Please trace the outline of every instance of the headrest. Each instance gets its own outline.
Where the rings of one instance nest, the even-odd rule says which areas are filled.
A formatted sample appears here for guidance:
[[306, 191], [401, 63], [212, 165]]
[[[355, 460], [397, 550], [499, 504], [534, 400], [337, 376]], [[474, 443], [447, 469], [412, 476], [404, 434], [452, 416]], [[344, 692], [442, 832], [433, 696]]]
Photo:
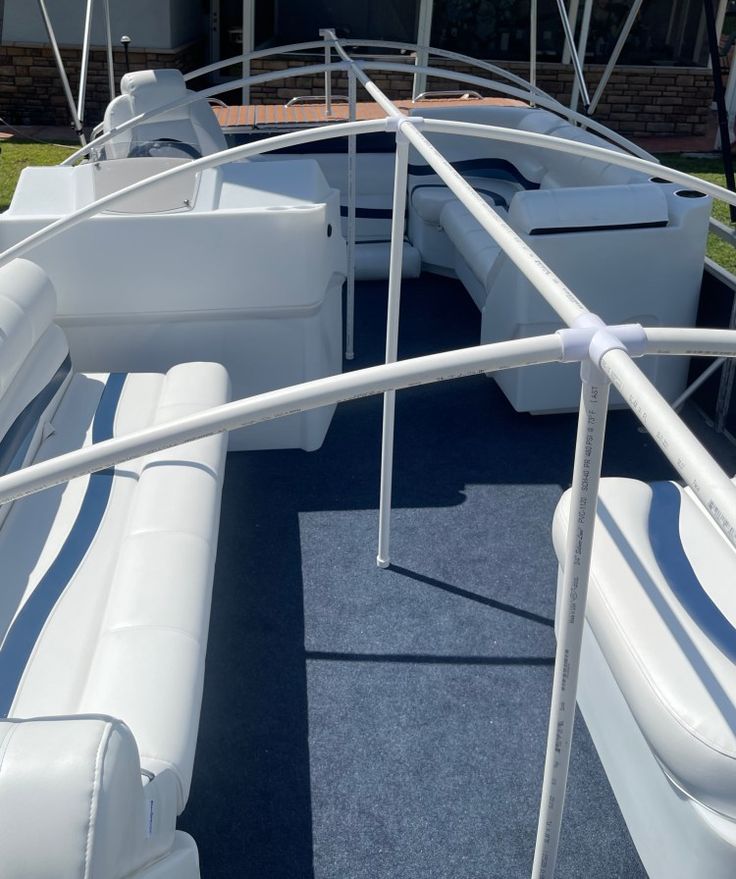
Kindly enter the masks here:
[[158, 69], [154, 70], [137, 71], [125, 74], [121, 81], [121, 93], [129, 96], [133, 103], [136, 114], [167, 104], [186, 95], [187, 89], [182, 73], [176, 69]]
[[513, 198], [509, 211], [509, 216], [515, 229], [523, 234], [531, 235], [662, 226], [668, 223], [668, 209], [667, 200], [661, 188], [655, 184], [607, 185], [603, 190], [598, 187], [569, 187], [520, 192]]
[[46, 273], [37, 265], [24, 259], [16, 259], [0, 269], [0, 396], [4, 393], [35, 345], [54, 320], [56, 309], [56, 296], [54, 288]]

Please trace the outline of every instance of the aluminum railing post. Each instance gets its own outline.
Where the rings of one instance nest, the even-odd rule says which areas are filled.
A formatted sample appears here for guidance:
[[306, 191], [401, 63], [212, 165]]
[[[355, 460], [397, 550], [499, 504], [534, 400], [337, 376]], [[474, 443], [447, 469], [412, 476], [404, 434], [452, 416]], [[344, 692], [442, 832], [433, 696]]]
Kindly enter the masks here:
[[91, 34], [94, 0], [87, 0], [85, 17], [83, 42], [80, 71], [79, 92], [77, 112], [81, 124], [83, 125], [89, 61]]
[[567, 46], [569, 50], [572, 61], [578, 87], [583, 96], [585, 106], [589, 105], [589, 98], [584, 78], [580, 60], [574, 44], [574, 39], [567, 13], [564, 4], [564, 0], [557, 0], [558, 9], [565, 36]]
[[564, 803], [575, 715], [577, 685], [592, 549], [610, 385], [606, 376], [588, 360], [581, 365], [582, 384], [564, 567], [556, 621], [557, 642], [542, 793], [532, 879], [552, 879], [555, 869]]
[[592, 115], [597, 107], [604, 90], [613, 72], [635, 22], [642, 4], [643, 0], [634, 0], [625, 22], [619, 35], [618, 39], [592, 98], [587, 112]]
[[536, 76], [537, 68], [537, 41], [538, 19], [538, 4], [537, 0], [531, 0], [530, 11], [530, 74], [529, 78], [530, 92], [530, 106], [535, 107]]
[[[356, 174], [356, 151], [357, 143], [355, 135], [349, 135], [348, 140], [348, 176], [347, 185], [348, 206], [347, 229], [348, 234], [347, 265], [346, 318], [345, 359], [354, 360], [355, 291], [356, 222], [357, 179]], [[353, 122], [356, 118], [356, 78], [352, 68], [348, 73], [349, 121]]]
[[323, 37], [325, 42], [324, 51], [324, 62], [326, 66], [324, 73], [325, 111], [325, 116], [328, 118], [332, 116], [332, 105], [331, 88], [332, 84], [331, 77], [332, 49], [332, 42], [337, 39], [334, 30], [330, 29], [320, 29], [319, 35]]
[[44, 23], [60, 77], [71, 116], [74, 129], [83, 147], [87, 144], [73, 95], [50, 18], [44, 0], [37, 0], [41, 14]]
[[[409, 143], [399, 129], [397, 133], [390, 252], [385, 363], [393, 363], [397, 359], [403, 255], [404, 223], [406, 203], [408, 168]], [[384, 395], [380, 489], [377, 565], [386, 568], [390, 563], [390, 529], [395, 417], [395, 390], [389, 390]]]
[[584, 8], [577, 54], [576, 57], [578, 61], [579, 75], [573, 85], [570, 108], [577, 111], [578, 102], [581, 94], [584, 108], [586, 112], [590, 104], [590, 99], [584, 77], [584, 66], [592, 12], [593, 0], [586, 0]]
[[112, 41], [110, 10], [109, 0], [103, 0], [104, 4], [106, 35], [106, 47], [108, 74], [108, 79], [110, 94], [110, 100], [114, 99], [116, 95], [114, 60]]

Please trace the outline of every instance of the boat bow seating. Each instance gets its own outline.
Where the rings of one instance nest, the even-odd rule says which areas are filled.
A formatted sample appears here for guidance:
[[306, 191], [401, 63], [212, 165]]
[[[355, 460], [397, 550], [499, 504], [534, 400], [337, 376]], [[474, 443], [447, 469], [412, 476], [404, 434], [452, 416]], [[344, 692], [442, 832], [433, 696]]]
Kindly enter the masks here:
[[[198, 725], [226, 443], [219, 434], [80, 478], [12, 503], [0, 509], [0, 556], [4, 578], [0, 599], [0, 781], [1, 847], [4, 877], [103, 876], [198, 877], [196, 846], [174, 826], [188, 798]], [[4, 472], [228, 401], [230, 381], [224, 368], [214, 363], [188, 363], [159, 374], [74, 374], [63, 333], [53, 322], [56, 295], [45, 273], [32, 263], [17, 260], [0, 270], [0, 465]]]
[[[733, 875], [733, 843], [736, 836], [736, 605], [732, 587], [736, 578], [736, 552], [690, 491], [670, 482], [646, 484], [631, 479], [609, 478], [602, 480], [592, 562], [581, 673], [580, 704], [640, 855], [652, 878], [701, 875], [719, 879]], [[567, 533], [570, 495], [568, 491], [559, 504], [554, 518], [553, 535], [557, 556], [562, 564]]]
[[[428, 134], [434, 145], [543, 261], [608, 324], [640, 322], [646, 325], [689, 326], [695, 322], [710, 209], [710, 199], [610, 163], [576, 156], [568, 152], [515, 143], [443, 134]], [[486, 343], [556, 331], [561, 321], [416, 151], [411, 152], [409, 171], [409, 238], [421, 253], [425, 269], [458, 276], [481, 312], [481, 343]], [[577, 367], [540, 366], [503, 371], [494, 377], [516, 410], [536, 413], [576, 409], [580, 395]], [[422, 108], [421, 116], [529, 131], [608, 148], [610, 143], [543, 110], [523, 107], [467, 106], [444, 108]], [[683, 359], [647, 359], [642, 368], [668, 399], [675, 399], [685, 386], [688, 363]], [[620, 397], [613, 393], [612, 404], [621, 405]]]

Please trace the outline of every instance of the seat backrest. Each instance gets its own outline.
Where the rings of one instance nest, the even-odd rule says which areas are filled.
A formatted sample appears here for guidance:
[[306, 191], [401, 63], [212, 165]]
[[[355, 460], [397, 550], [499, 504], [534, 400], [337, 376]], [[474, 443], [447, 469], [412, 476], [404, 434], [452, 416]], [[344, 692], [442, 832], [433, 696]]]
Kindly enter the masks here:
[[[68, 343], [63, 332], [53, 321], [56, 309], [56, 295], [52, 284], [43, 270], [30, 261], [17, 259], [0, 269], [0, 476], [19, 468], [34, 454], [41, 438], [42, 426], [54, 410], [71, 372]], [[2, 522], [9, 506], [0, 507], [0, 522]]]
[[[172, 109], [159, 116], [135, 126], [112, 139], [105, 147], [107, 158], [122, 158], [134, 155], [151, 155], [152, 144], [157, 143], [157, 148], [193, 158], [214, 153], [226, 148], [227, 143], [217, 120], [208, 102], [203, 99]], [[121, 79], [121, 94], [107, 106], [102, 129], [106, 132], [132, 118], [193, 94], [187, 88], [182, 74], [177, 68], [129, 72]]]

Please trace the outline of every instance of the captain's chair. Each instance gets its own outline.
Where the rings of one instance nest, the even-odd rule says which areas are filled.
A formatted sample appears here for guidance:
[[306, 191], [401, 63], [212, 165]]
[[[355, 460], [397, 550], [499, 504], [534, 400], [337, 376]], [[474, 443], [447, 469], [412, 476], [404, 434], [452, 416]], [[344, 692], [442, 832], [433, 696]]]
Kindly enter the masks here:
[[[208, 101], [201, 99], [175, 108], [123, 132], [111, 140], [105, 147], [106, 158], [122, 158], [144, 156], [155, 156], [185, 158], [198, 158], [225, 149], [228, 145]], [[135, 116], [193, 94], [187, 88], [182, 73], [176, 69], [161, 69], [126, 73], [121, 79], [121, 94], [109, 104], [104, 115], [103, 130], [106, 133]]]

